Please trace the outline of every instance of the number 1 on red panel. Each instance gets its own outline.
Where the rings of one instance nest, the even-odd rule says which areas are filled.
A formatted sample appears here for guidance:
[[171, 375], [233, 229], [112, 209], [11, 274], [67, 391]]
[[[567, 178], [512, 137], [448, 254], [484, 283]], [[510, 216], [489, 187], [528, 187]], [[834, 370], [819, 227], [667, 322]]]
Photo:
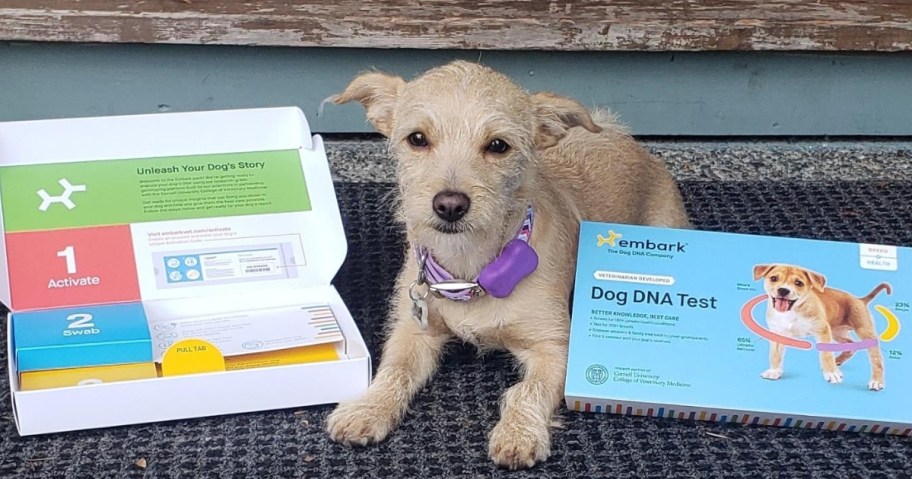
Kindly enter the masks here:
[[57, 257], [62, 257], [66, 259], [66, 266], [68, 274], [75, 274], [77, 273], [75, 253], [75, 250], [73, 246], [67, 246], [65, 249], [57, 252]]

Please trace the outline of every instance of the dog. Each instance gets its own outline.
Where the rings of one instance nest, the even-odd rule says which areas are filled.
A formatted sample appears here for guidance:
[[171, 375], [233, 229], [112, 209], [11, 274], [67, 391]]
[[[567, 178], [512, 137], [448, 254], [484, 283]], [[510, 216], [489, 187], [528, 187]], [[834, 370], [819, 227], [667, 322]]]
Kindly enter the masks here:
[[[512, 352], [523, 378], [506, 390], [501, 399], [500, 419], [488, 435], [488, 456], [499, 466], [514, 469], [531, 467], [550, 456], [551, 427], [563, 396], [568, 347], [570, 299], [573, 284], [579, 224], [582, 219], [683, 228], [691, 227], [678, 187], [663, 163], [649, 154], [606, 111], [589, 111], [575, 100], [547, 92], [529, 93], [502, 74], [482, 65], [457, 60], [430, 70], [411, 80], [375, 71], [357, 75], [344, 91], [326, 100], [337, 104], [359, 101], [375, 129], [387, 138], [389, 151], [397, 162], [397, 218], [404, 227], [409, 246], [395, 288], [381, 359], [374, 381], [362, 398], [340, 404], [328, 417], [326, 427], [333, 440], [352, 446], [383, 441], [402, 419], [413, 397], [435, 373], [446, 344], [456, 339], [473, 344], [481, 351], [496, 349]], [[435, 273], [422, 282], [429, 261], [455, 278], [483, 280], [487, 265], [516, 251], [521, 260], [507, 258], [507, 264], [522, 269], [518, 283], [497, 294], [483, 294], [474, 286], [461, 291], [471, 298], [456, 299], [443, 293], [427, 294]], [[510, 284], [510, 268], [494, 282]], [[525, 245], [518, 244], [521, 230], [529, 229]]]
[[[854, 331], [860, 340], [877, 340], [877, 333], [868, 304], [883, 290], [892, 295], [891, 286], [887, 283], [881, 283], [865, 296], [859, 298], [846, 292], [828, 287], [825, 275], [798, 266], [782, 264], [757, 265], [753, 268], [754, 280], [764, 279], [764, 289], [769, 297], [766, 319], [769, 329], [778, 334], [795, 338], [813, 336], [818, 343], [854, 343], [850, 333]], [[819, 355], [824, 379], [829, 383], [842, 383], [843, 375], [839, 367], [853, 355], [855, 351], [846, 351], [834, 358], [833, 352], [821, 351]], [[878, 346], [867, 348], [871, 369], [871, 375], [868, 385], [869, 390], [878, 391], [885, 387], [883, 356]], [[783, 373], [783, 359], [785, 347], [778, 342], [770, 341], [769, 368], [762, 372], [761, 377], [772, 380], [780, 379]]]

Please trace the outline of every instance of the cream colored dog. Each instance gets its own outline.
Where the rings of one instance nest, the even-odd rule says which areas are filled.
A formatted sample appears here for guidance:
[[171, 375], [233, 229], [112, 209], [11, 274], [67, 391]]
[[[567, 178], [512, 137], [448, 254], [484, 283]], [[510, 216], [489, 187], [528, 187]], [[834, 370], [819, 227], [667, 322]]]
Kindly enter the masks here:
[[[794, 265], [775, 264], [754, 266], [754, 280], [764, 278], [764, 289], [770, 298], [766, 318], [769, 330], [781, 335], [796, 338], [813, 336], [818, 343], [853, 343], [850, 334], [853, 330], [860, 340], [878, 339], [872, 316], [867, 306], [882, 289], [891, 294], [891, 286], [885, 282], [877, 286], [867, 295], [860, 298], [843, 291], [826, 287], [826, 277], [820, 274]], [[830, 383], [842, 383], [843, 375], [838, 367], [853, 355], [852, 351], [843, 352], [835, 359], [832, 352], [821, 351], [819, 355], [824, 379]], [[872, 374], [867, 388], [877, 391], [884, 388], [884, 370], [882, 354], [878, 346], [867, 348]], [[766, 379], [777, 380], [783, 375], [783, 361], [785, 346], [775, 341], [770, 341], [770, 366], [760, 375]]]
[[[577, 238], [581, 219], [674, 227], [689, 226], [678, 188], [662, 163], [651, 156], [605, 113], [591, 114], [574, 100], [547, 93], [529, 94], [502, 75], [480, 65], [457, 61], [430, 71], [411, 81], [376, 72], [357, 76], [344, 92], [331, 98], [335, 103], [360, 101], [374, 127], [388, 138], [390, 151], [397, 160], [399, 194], [398, 217], [404, 225], [410, 247], [396, 285], [389, 321], [389, 331], [374, 382], [363, 397], [340, 405], [328, 418], [327, 429], [334, 440], [354, 446], [383, 440], [399, 424], [411, 400], [435, 372], [445, 344], [456, 337], [484, 349], [497, 348], [509, 350], [521, 365], [522, 380], [508, 389], [502, 397], [501, 418], [489, 435], [489, 456], [496, 464], [514, 469], [530, 467], [550, 455], [550, 426], [562, 399], [568, 348], [569, 302], [574, 275]], [[535, 213], [530, 242], [538, 256], [538, 266], [506, 298], [481, 295], [464, 302], [431, 295], [427, 297], [427, 327], [422, 329], [414, 315], [409, 286], [420, 276], [416, 248], [425, 248], [431, 257], [455, 278], [474, 279], [516, 235], [527, 216], [529, 204]], [[417, 296], [427, 295], [426, 285], [419, 284]]]

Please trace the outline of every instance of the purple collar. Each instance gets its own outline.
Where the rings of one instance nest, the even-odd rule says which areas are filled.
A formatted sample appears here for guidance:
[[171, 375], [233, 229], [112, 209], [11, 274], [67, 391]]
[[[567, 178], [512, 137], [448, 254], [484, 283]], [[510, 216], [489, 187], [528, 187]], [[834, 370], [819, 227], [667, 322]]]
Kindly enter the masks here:
[[478, 277], [472, 281], [457, 279], [437, 262], [425, 247], [417, 246], [415, 250], [419, 266], [423, 274], [419, 273], [419, 282], [426, 280], [430, 289], [435, 295], [457, 301], [468, 301], [485, 294], [500, 298], [508, 297], [523, 279], [535, 271], [538, 265], [538, 256], [529, 243], [534, 223], [534, 209], [529, 205], [525, 218], [514, 239], [507, 243], [501, 252], [493, 261], [483, 268]]

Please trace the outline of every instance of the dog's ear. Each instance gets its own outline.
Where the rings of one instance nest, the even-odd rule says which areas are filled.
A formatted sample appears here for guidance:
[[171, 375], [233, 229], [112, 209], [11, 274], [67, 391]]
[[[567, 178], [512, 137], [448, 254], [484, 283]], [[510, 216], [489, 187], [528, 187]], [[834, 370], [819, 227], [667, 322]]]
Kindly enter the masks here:
[[370, 72], [356, 76], [344, 91], [328, 99], [337, 105], [351, 101], [358, 101], [365, 107], [367, 117], [377, 131], [387, 136], [392, 132], [394, 121], [394, 110], [401, 88], [405, 85], [405, 81], [400, 77], [377, 72]]
[[534, 93], [531, 97], [538, 123], [538, 129], [535, 140], [536, 146], [541, 149], [545, 149], [557, 144], [559, 140], [565, 136], [569, 128], [580, 126], [594, 133], [602, 132], [602, 128], [595, 124], [586, 108], [572, 99], [546, 92]]
[[826, 277], [823, 275], [809, 270], [805, 270], [808, 278], [808, 281], [812, 288], [822, 293], [824, 290], [826, 283]]
[[757, 280], [761, 278], [766, 276], [766, 275], [775, 265], [760, 265], [755, 265], [753, 269], [754, 280]]

